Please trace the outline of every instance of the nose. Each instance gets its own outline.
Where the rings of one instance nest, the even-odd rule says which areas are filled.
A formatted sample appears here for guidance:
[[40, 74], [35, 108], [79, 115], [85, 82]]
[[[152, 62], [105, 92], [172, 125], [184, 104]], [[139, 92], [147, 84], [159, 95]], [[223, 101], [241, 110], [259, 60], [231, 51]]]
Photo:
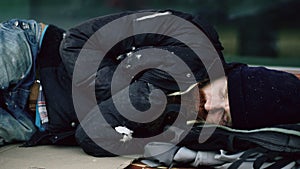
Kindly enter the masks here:
[[220, 110], [224, 110], [225, 105], [223, 104], [225, 104], [223, 100], [221, 100], [218, 98], [214, 98], [208, 97], [205, 104], [204, 105], [205, 110], [209, 113], [213, 113]]
[[204, 107], [207, 112], [211, 110], [211, 103], [210, 99], [207, 99], [205, 105], [204, 103]]

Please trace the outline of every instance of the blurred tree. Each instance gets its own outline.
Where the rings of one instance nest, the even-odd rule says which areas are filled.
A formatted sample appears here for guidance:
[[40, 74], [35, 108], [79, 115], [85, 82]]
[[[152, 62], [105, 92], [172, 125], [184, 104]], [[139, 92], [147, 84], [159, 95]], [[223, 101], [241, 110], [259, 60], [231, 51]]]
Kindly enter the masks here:
[[277, 41], [278, 31], [282, 26], [283, 22], [296, 25], [299, 24], [298, 19], [299, 18], [300, 2], [299, 0], [263, 0], [265, 1], [257, 0], [242, 0], [238, 1], [228, 0], [231, 7], [229, 13], [229, 19], [235, 22], [238, 28], [239, 48], [239, 55], [276, 57], [278, 54]]
[[[300, 5], [300, 0], [212, 0], [133, 0], [45, 0], [12, 0], [8, 1], [0, 1], [1, 17], [2, 19], [14, 17], [32, 18], [42, 21], [59, 25], [63, 27], [68, 27], [90, 18], [106, 14], [128, 10], [134, 10], [154, 8], [155, 9], [174, 9], [200, 15], [214, 25], [220, 28], [229, 28], [231, 32], [237, 31], [238, 55], [257, 56], [267, 56], [274, 57], [278, 55], [278, 32], [283, 29], [294, 27], [300, 27], [299, 17]], [[235, 54], [236, 48], [231, 52]]]
[[147, 8], [148, 4], [147, 6], [147, 1], [145, 0], [106, 0], [106, 3], [110, 6], [114, 8], [118, 8], [124, 10], [134, 10], [143, 9]]
[[214, 0], [198, 1], [194, 0], [194, 7], [197, 7], [197, 12], [195, 13], [201, 16], [210, 22], [210, 23], [219, 25], [223, 24], [227, 24], [228, 20], [228, 0], [221, 0], [223, 1], [218, 0]]

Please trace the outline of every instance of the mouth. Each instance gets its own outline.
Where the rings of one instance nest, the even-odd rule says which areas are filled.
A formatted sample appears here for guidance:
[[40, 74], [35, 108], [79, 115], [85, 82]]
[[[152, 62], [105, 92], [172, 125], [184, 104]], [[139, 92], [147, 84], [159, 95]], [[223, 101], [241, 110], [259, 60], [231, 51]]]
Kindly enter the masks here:
[[219, 125], [227, 125], [228, 122], [227, 121], [226, 115], [225, 114], [227, 113], [223, 112], [222, 118], [220, 120]]
[[230, 116], [228, 112], [224, 110], [220, 123], [220, 125], [231, 126], [231, 121]]

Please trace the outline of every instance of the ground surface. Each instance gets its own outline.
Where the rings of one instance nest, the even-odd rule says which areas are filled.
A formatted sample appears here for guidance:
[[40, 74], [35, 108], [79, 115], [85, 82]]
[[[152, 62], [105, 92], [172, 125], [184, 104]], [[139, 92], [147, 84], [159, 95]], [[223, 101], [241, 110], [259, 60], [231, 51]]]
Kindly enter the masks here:
[[73, 147], [51, 146], [41, 146], [26, 148], [19, 147], [19, 144], [15, 144], [11, 145], [0, 147], [0, 169], [122, 169], [125, 167], [133, 160], [134, 156], [130, 157], [124, 157], [102, 158], [98, 158], [90, 156], [86, 154], [82, 151], [80, 147]]

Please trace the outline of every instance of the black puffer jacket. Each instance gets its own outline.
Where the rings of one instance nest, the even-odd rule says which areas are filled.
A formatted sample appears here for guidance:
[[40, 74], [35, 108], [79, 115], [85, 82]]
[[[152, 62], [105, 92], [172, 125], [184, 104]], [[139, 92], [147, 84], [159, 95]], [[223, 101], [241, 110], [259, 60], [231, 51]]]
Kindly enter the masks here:
[[[123, 143], [119, 141], [123, 136], [112, 129], [119, 126], [124, 126], [133, 131], [133, 136], [139, 138], [147, 138], [162, 133], [165, 126], [173, 124], [176, 118], [180, 120], [183, 124], [189, 114], [185, 108], [180, 108], [180, 103], [170, 103], [167, 96], [167, 103], [163, 102], [160, 94], [152, 91], [159, 88], [165, 96], [179, 90], [184, 91], [194, 83], [207, 81], [208, 75], [206, 68], [211, 67], [219, 61], [219, 68], [226, 67], [224, 59], [221, 52], [222, 48], [215, 30], [200, 17], [170, 10], [166, 11], [148, 11], [128, 12], [96, 18], [83, 23], [69, 30], [66, 37], [62, 42], [60, 52], [64, 64], [69, 76], [73, 78], [73, 96], [74, 106], [81, 123], [76, 132], [77, 141], [87, 153], [96, 156], [103, 156], [141, 152], [146, 139]], [[182, 68], [174, 57], [181, 58], [191, 71]], [[111, 48], [105, 49], [106, 45], [109, 47], [110, 39], [119, 40]], [[136, 111], [120, 112], [116, 104], [124, 111], [129, 109], [131, 103]], [[111, 91], [113, 76], [117, 81], [116, 87]], [[110, 28], [109, 37], [99, 29], [107, 29]], [[201, 50], [201, 56], [197, 56], [195, 50], [191, 46]], [[161, 110], [147, 110], [153, 107], [165, 107]], [[200, 37], [197, 39], [188, 39], [190, 35]], [[177, 20], [184, 20], [185, 25], [180, 25]], [[106, 26], [115, 23], [120, 27]], [[129, 94], [125, 92], [129, 84]], [[87, 70], [94, 66], [93, 71]], [[91, 98], [95, 93], [96, 99]], [[189, 44], [184, 43], [185, 38]], [[176, 17], [174, 18], [169, 19], [170, 16]], [[178, 111], [181, 112], [177, 118]], [[114, 73], [119, 69], [119, 73]], [[97, 102], [97, 106], [92, 104]], [[204, 65], [203, 61], [208, 65]], [[142, 70], [135, 74], [138, 70]]]
[[[162, 133], [166, 125], [172, 125], [176, 119], [185, 124], [188, 108], [183, 107], [177, 102], [170, 102], [168, 94], [178, 91], [185, 91], [196, 82], [204, 82], [208, 80], [207, 68], [215, 67], [229, 69], [224, 60], [222, 53], [222, 47], [215, 30], [200, 17], [172, 10], [158, 11], [152, 11], [125, 12], [91, 19], [67, 31], [66, 35], [60, 43], [62, 36], [63, 31], [55, 31], [55, 27], [49, 27], [45, 36], [45, 40], [50, 39], [47, 44], [53, 48], [45, 48], [40, 57], [40, 71], [41, 81], [44, 88], [48, 111], [50, 120], [48, 133], [42, 137], [38, 134], [33, 138], [31, 144], [35, 144], [43, 138], [47, 138], [52, 143], [74, 144], [73, 135], [77, 127], [76, 136], [78, 142], [87, 153], [96, 156], [106, 156], [116, 154], [141, 152], [144, 144], [138, 141], [126, 142], [119, 152], [112, 152], [120, 146], [122, 135], [114, 130], [114, 127], [124, 126], [133, 131], [133, 137], [144, 138]], [[134, 109], [140, 114], [135, 118], [134, 111], [120, 112], [118, 108], [129, 109], [127, 104], [132, 104]], [[118, 27], [108, 27], [110, 34], [101, 34], [101, 28], [107, 29], [107, 25], [117, 23]], [[122, 39], [110, 48], [109, 43], [116, 39]], [[117, 80], [116, 87], [111, 89], [113, 77]], [[178, 66], [178, 62], [183, 62], [189, 69]], [[95, 144], [95, 140], [101, 142], [102, 146]], [[60, 44], [60, 54], [56, 53], [59, 44]], [[153, 107], [164, 108], [148, 110]], [[123, 36], [124, 32], [132, 36]], [[148, 33], [149, 27], [154, 29]], [[162, 94], [166, 97], [165, 103]], [[157, 92], [156, 88], [163, 92]], [[129, 87], [129, 94], [126, 92]], [[132, 150], [132, 145], [136, 147]], [[115, 73], [119, 69], [119, 73]], [[148, 113], [140, 113], [144, 111]]]

